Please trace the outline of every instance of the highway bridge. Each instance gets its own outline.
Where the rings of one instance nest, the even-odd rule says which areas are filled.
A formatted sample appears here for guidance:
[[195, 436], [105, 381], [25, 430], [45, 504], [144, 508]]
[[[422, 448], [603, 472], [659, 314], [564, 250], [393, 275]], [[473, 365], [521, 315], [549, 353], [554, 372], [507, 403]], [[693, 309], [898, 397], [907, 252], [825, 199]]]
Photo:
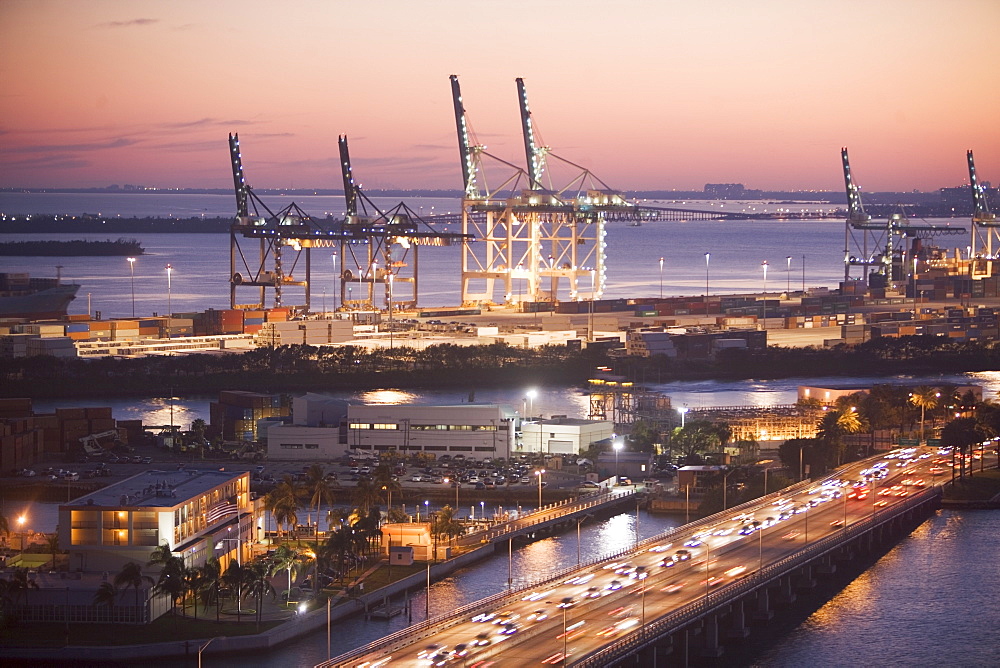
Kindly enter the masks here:
[[576, 522], [597, 513], [630, 503], [634, 503], [640, 493], [638, 486], [605, 488], [592, 494], [581, 497], [576, 497], [545, 506], [534, 512], [491, 526], [487, 529], [463, 535], [456, 540], [459, 546], [470, 546], [485, 543], [500, 543], [524, 536], [552, 531], [566, 524]]
[[726, 640], [747, 638], [751, 620], [766, 624], [778, 610], [844, 563], [883, 547], [911, 530], [937, 508], [950, 455], [928, 447], [895, 451], [848, 465], [821, 481], [807, 481], [641, 542], [633, 548], [597, 561], [568, 569], [531, 586], [493, 596], [412, 626], [319, 666], [498, 666], [536, 664], [591, 666], [687, 664], [696, 657], [722, 657]]

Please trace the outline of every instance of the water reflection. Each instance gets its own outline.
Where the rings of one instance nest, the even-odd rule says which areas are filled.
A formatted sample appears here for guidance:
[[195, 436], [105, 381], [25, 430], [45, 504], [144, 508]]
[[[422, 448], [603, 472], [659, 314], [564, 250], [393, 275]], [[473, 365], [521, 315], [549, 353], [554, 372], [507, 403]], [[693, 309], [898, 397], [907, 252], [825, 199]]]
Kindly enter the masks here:
[[[429, 602], [424, 589], [409, 594], [410, 613], [385, 621], [356, 618], [344, 620], [335, 626], [332, 638], [333, 655], [337, 655], [425, 619], [428, 607], [432, 618], [469, 603], [507, 589], [508, 568], [512, 571], [515, 587], [541, 580], [565, 568], [576, 564], [578, 545], [583, 561], [593, 560], [628, 547], [635, 542], [635, 512], [619, 514], [606, 520], [584, 523], [581, 527], [581, 543], [577, 543], [576, 531], [543, 539], [516, 549], [509, 558], [506, 545], [500, 545], [494, 555], [431, 585]], [[326, 658], [326, 634], [325, 629], [297, 640], [271, 653], [237, 657], [213, 657], [211, 665], [224, 668], [276, 668], [291, 665], [315, 665]], [[644, 538], [661, 533], [680, 524], [677, 517], [642, 513], [640, 517], [640, 536]]]

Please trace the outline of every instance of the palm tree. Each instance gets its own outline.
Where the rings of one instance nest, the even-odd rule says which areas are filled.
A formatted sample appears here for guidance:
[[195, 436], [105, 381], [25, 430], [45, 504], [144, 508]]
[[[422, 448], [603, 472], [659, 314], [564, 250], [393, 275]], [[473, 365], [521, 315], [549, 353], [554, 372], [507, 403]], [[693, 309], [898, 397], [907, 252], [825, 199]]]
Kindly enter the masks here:
[[[319, 508], [323, 505], [332, 505], [334, 498], [330, 483], [326, 479], [324, 470], [322, 466], [318, 464], [313, 464], [306, 473], [306, 477], [304, 485], [311, 506], [317, 515], [317, 524], [318, 526]], [[311, 523], [311, 518], [307, 518], [307, 524]]]
[[56, 561], [59, 550], [59, 540], [58, 533], [55, 533], [47, 537], [47, 545], [52, 558], [52, 570], [56, 570]]
[[0, 533], [3, 533], [5, 535], [9, 535], [10, 532], [9, 527], [9, 521], [7, 517], [0, 511]]
[[436, 535], [451, 538], [462, 535], [465, 531], [465, 527], [455, 517], [455, 510], [449, 505], [445, 505], [438, 513], [432, 529]]
[[351, 525], [343, 524], [336, 529], [331, 531], [327, 540], [321, 549], [324, 554], [336, 559], [337, 567], [337, 573], [343, 583], [345, 572], [345, 565], [352, 554], [355, 546], [354, 529]]
[[28, 577], [28, 570], [25, 568], [15, 568], [7, 585], [7, 594], [15, 606], [19, 598], [23, 598], [23, 605], [26, 607], [28, 603], [28, 591], [31, 589], [40, 589], [34, 579]]
[[113, 583], [107, 582], [102, 582], [99, 586], [94, 596], [93, 601], [93, 606], [105, 606], [109, 609], [109, 617], [119, 596], [119, 590]]
[[154, 549], [151, 554], [146, 566], [165, 565], [175, 556], [167, 543], [163, 543]]
[[299, 487], [291, 477], [286, 474], [281, 481], [265, 498], [265, 509], [271, 512], [279, 528], [279, 537], [281, 525], [287, 524], [291, 527], [298, 523], [297, 512], [301, 506], [299, 500]]
[[117, 588], [125, 588], [123, 589], [133, 588], [135, 592], [135, 622], [139, 623], [146, 617], [140, 612], [139, 597], [139, 592], [144, 582], [153, 584], [153, 578], [142, 574], [140, 565], [134, 562], [129, 562], [123, 566], [122, 570], [114, 576], [113, 584]]
[[172, 556], [164, 563], [159, 575], [158, 579], [152, 590], [153, 594], [165, 594], [170, 597], [172, 604], [172, 613], [176, 607], [178, 599], [182, 598], [186, 593], [186, 587], [184, 579], [185, 569], [181, 558]]
[[244, 566], [239, 563], [234, 561], [230, 561], [229, 565], [222, 577], [222, 581], [230, 591], [236, 591], [237, 607], [237, 622], [241, 622], [241, 607], [240, 602], [243, 597], [243, 588], [247, 575]]
[[[988, 433], [980, 423], [974, 418], [956, 418], [945, 425], [942, 431], [942, 444], [958, 449], [960, 456], [960, 477], [964, 478], [965, 474], [966, 451], [976, 444], [980, 443], [988, 437]], [[972, 475], [971, 461], [969, 475]]]
[[271, 575], [274, 575], [281, 570], [286, 570], [288, 579], [288, 596], [285, 603], [290, 602], [293, 572], [294, 570], [296, 578], [302, 566], [301, 554], [298, 551], [283, 544], [279, 546], [272, 558]]
[[925, 443], [925, 412], [928, 408], [932, 410], [938, 406], [941, 395], [937, 388], [926, 386], [919, 386], [912, 391], [909, 395], [909, 402], [915, 406], [919, 407], [921, 411], [920, 430], [920, 444]]
[[372, 506], [378, 504], [381, 499], [381, 491], [374, 481], [364, 477], [358, 480], [355, 493], [355, 502], [363, 513], [367, 513]]
[[214, 603], [216, 607], [216, 621], [218, 622], [220, 618], [220, 604], [222, 584], [222, 580], [221, 567], [219, 561], [214, 557], [210, 557], [201, 568], [202, 572], [203, 583], [199, 593], [204, 607]]
[[202, 589], [206, 585], [206, 580], [203, 572], [200, 567], [190, 567], [185, 569], [183, 578], [185, 589], [184, 598], [186, 599], [189, 592], [193, 600], [193, 604], [194, 618], [197, 619], [197, 611], [198, 599]]
[[245, 568], [246, 574], [245, 581], [244, 596], [251, 597], [256, 600], [256, 622], [258, 633], [262, 614], [263, 598], [265, 594], [270, 593], [273, 599], [275, 596], [275, 590], [267, 578], [270, 572], [269, 564], [265, 561], [254, 561]]

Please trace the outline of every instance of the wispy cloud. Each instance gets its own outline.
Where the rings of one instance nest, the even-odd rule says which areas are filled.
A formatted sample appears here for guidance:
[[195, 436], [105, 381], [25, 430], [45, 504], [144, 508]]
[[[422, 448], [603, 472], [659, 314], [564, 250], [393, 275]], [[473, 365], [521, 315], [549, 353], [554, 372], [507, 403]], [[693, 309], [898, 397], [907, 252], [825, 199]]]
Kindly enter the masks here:
[[140, 18], [124, 21], [114, 21], [98, 24], [97, 27], [102, 28], [123, 28], [139, 26], [145, 26], [155, 24], [159, 22], [159, 19], [145, 18]]
[[51, 154], [53, 155], [35, 156], [28, 158], [4, 161], [3, 167], [7, 169], [13, 168], [22, 169], [48, 169], [85, 168], [91, 166], [91, 162], [79, 157], [61, 154]]
[[83, 152], [119, 148], [133, 145], [139, 143], [139, 140], [123, 137], [109, 139], [104, 141], [86, 143], [68, 144], [57, 144], [9, 147], [5, 150], [9, 153], [20, 153], [24, 154], [35, 153], [64, 152]]

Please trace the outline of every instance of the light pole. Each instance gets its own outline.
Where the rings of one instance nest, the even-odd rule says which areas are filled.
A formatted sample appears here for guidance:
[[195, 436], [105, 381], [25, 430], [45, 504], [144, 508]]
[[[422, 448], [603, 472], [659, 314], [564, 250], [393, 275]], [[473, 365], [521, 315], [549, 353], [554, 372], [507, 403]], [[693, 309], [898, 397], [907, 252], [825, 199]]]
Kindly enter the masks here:
[[623, 447], [623, 443], [620, 441], [616, 441], [613, 443], [613, 447], [615, 454], [615, 485], [618, 486], [619, 484], [619, 453]]
[[689, 407], [685, 405], [677, 409], [681, 416], [681, 426], [682, 430], [685, 426], [686, 418], [686, 413], [689, 412]]
[[392, 298], [393, 286], [393, 280], [394, 274], [390, 272], [388, 276], [388, 308], [389, 322], [390, 344], [390, 348], [393, 348], [393, 324], [392, 320], [393, 316]]
[[528, 416], [530, 417], [533, 412], [533, 400], [537, 395], [537, 391], [533, 388], [526, 391], [527, 406]]
[[761, 302], [762, 304], [762, 320], [766, 320], [766, 292], [767, 270], [769, 265], [767, 260], [764, 260], [761, 266], [763, 271], [763, 290]]
[[333, 274], [335, 281], [334, 287], [335, 287], [333, 298], [333, 311], [336, 312], [337, 308], [337, 293], [340, 286], [340, 282], [337, 273], [337, 253], [335, 250], [332, 254]]
[[134, 279], [134, 264], [137, 258], [133, 257], [128, 257], [127, 260], [130, 266], [131, 284], [132, 315], [133, 318], [135, 318], [135, 302]]
[[540, 511], [542, 507], [542, 488], [543, 484], [542, 481], [542, 477], [545, 472], [545, 469], [540, 469], [535, 472], [538, 482], [538, 507]]
[[221, 637], [213, 637], [199, 647], [198, 652], [198, 668], [202, 668], [202, 659], [201, 661], [202, 652], [215, 640]]
[[790, 292], [790, 268], [792, 257], [787, 255], [786, 260], [787, 264], [786, 273], [786, 299]]
[[706, 273], [705, 292], [705, 299], [707, 304], [709, 292], [709, 270], [710, 254], [711, 253], [707, 252], [704, 254], [705, 258]]
[[659, 287], [660, 299], [663, 300], [663, 277], [664, 257], [659, 257]]
[[[232, 542], [237, 542], [237, 563], [241, 568], [241, 559], [242, 545], [239, 537], [235, 538], [222, 538], [216, 546], [216, 549], [220, 549], [225, 543]], [[237, 601], [238, 615], [241, 611], [241, 601], [242, 597], [241, 584], [240, 584], [237, 596]], [[291, 592], [289, 589], [289, 599]], [[239, 530], [239, 521], [238, 523], [238, 532]], [[231, 565], [231, 557], [229, 562]]]
[[167, 264], [165, 268], [167, 273], [168, 300], [168, 316], [172, 315], [171, 296], [172, 291], [171, 284], [171, 279], [173, 268], [171, 264]]

